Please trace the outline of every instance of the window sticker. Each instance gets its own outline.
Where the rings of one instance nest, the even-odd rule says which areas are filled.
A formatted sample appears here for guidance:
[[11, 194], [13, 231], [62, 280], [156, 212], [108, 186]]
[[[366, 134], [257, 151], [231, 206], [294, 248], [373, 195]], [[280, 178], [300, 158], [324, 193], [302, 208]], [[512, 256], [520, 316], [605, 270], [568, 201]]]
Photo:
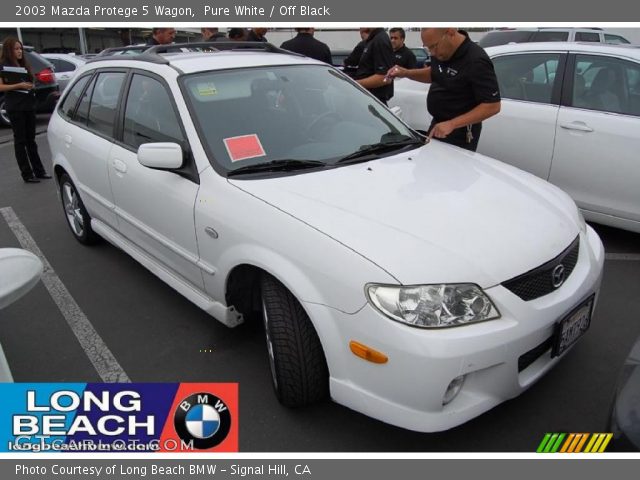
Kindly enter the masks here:
[[197, 94], [200, 96], [213, 96], [217, 94], [218, 92], [215, 86], [212, 82], [209, 82], [205, 83], [198, 83], [196, 86]]
[[226, 138], [223, 140], [229, 156], [232, 162], [265, 156], [266, 154], [258, 137], [255, 133], [247, 135]]

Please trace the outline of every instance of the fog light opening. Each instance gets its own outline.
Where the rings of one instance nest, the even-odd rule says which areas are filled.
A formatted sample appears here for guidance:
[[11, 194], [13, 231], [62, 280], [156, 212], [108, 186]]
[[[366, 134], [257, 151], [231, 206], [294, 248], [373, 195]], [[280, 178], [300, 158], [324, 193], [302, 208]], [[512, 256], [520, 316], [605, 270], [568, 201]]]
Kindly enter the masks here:
[[455, 399], [455, 398], [461, 390], [465, 379], [465, 375], [461, 375], [463, 376], [459, 376], [452, 380], [448, 386], [443, 398], [442, 404], [446, 405]]

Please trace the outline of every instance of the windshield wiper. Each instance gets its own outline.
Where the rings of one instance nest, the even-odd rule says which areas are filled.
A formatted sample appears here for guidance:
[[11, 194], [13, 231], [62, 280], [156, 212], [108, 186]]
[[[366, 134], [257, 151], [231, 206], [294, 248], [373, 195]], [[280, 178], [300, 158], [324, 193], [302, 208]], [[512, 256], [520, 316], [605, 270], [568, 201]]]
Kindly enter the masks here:
[[227, 177], [236, 176], [234, 175], [249, 173], [277, 171], [290, 171], [318, 167], [323, 167], [327, 165], [324, 162], [316, 160], [283, 159], [277, 159], [264, 163], [244, 166], [228, 172]]
[[423, 146], [424, 142], [419, 139], [408, 137], [402, 140], [390, 142], [380, 142], [375, 144], [365, 145], [361, 146], [359, 150], [348, 155], [340, 159], [335, 163], [344, 163], [356, 160], [364, 160], [371, 156], [387, 152], [404, 148], [410, 146]]

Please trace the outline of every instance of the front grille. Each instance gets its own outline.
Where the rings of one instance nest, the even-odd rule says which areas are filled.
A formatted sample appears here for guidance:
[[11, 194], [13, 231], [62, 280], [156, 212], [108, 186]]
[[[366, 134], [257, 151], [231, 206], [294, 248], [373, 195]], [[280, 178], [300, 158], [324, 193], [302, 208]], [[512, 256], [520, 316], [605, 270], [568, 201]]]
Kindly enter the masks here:
[[534, 348], [519, 357], [518, 362], [518, 372], [521, 372], [533, 363], [542, 355], [551, 349], [552, 345], [552, 341], [553, 337], [549, 337], [546, 341]]
[[559, 255], [548, 262], [526, 273], [503, 282], [502, 285], [523, 300], [528, 301], [541, 297], [550, 293], [560, 286], [554, 286], [553, 277], [554, 269], [560, 265], [564, 266], [564, 279], [562, 283], [570, 276], [577, 262], [579, 250], [579, 236], [572, 243], [572, 244]]

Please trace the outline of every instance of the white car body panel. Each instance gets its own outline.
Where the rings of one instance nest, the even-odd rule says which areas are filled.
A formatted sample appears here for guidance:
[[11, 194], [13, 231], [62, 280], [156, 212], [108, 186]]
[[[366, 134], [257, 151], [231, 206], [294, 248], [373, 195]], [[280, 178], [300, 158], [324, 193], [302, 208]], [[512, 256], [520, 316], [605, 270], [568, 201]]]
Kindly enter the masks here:
[[[640, 118], [626, 115], [598, 112], [578, 108], [562, 107], [559, 114], [553, 163], [549, 180], [570, 194], [581, 208], [588, 212], [592, 211], [627, 219], [636, 223], [640, 232]], [[569, 129], [576, 124], [592, 131]]]
[[501, 103], [501, 112], [483, 123], [478, 149], [482, 154], [505, 161], [511, 165], [527, 171], [543, 179], [548, 179], [554, 150], [555, 131], [559, 108], [555, 106], [507, 99], [503, 99]]
[[52, 144], [51, 148], [54, 153], [54, 164], [59, 164], [69, 173], [76, 186], [81, 193], [83, 202], [92, 217], [100, 219], [113, 228], [117, 228], [117, 220], [111, 187], [108, 172], [108, 160], [113, 143], [96, 135], [89, 135], [84, 130], [73, 124], [63, 120], [56, 115], [52, 115], [47, 134], [49, 140]]
[[194, 225], [193, 211], [199, 186], [189, 180], [170, 172], [146, 168], [138, 162], [137, 154], [118, 145], [114, 145], [109, 160], [109, 171], [118, 220], [118, 229], [121, 234], [199, 289], [203, 288], [201, 268], [198, 263], [199, 258]]
[[[403, 284], [460, 283], [473, 281], [484, 288], [489, 287], [537, 267], [568, 246], [578, 234], [577, 219], [558, 207], [543, 192], [535, 193], [526, 177], [516, 170], [497, 166], [498, 162], [442, 144], [434, 142], [418, 150], [368, 163], [319, 172], [315, 174], [269, 179], [260, 182], [231, 180], [234, 184], [343, 243], [391, 273]], [[505, 226], [499, 229], [486, 228], [497, 223]], [[408, 261], [406, 252], [414, 252], [414, 256]]]

